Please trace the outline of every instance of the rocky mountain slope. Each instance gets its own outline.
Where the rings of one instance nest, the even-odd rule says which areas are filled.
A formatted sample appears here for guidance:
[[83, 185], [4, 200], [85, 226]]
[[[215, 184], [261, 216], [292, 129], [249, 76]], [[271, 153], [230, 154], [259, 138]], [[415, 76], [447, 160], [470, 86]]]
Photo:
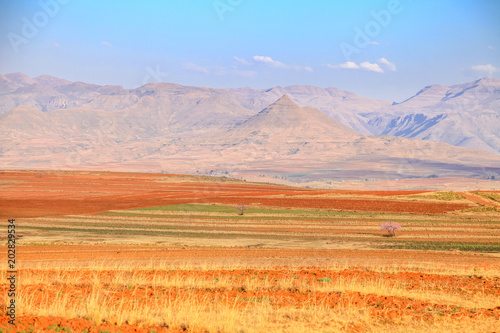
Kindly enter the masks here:
[[496, 79], [485, 78], [470, 83], [448, 87], [438, 85], [428, 86], [409, 99], [401, 103], [392, 105], [363, 115], [373, 134], [384, 134], [419, 139], [444, 142], [457, 146], [480, 148], [496, 154], [500, 154], [500, 80]]

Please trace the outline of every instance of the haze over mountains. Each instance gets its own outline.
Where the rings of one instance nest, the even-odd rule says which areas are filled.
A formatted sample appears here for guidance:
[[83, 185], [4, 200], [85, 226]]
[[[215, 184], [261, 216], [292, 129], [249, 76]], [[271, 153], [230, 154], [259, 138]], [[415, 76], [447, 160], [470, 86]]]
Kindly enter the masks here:
[[44, 75], [34, 78], [19, 73], [0, 75], [0, 168], [89, 168], [222, 174], [282, 178], [294, 181], [357, 179], [383, 179], [454, 176], [484, 178], [500, 177], [500, 80], [486, 79], [451, 87], [429, 86], [402, 103], [370, 99], [334, 88], [321, 88], [309, 86], [276, 87], [269, 89], [222, 89], [189, 87], [168, 83], [151, 83], [135, 89], [125, 89], [120, 86], [102, 86], [65, 80]]

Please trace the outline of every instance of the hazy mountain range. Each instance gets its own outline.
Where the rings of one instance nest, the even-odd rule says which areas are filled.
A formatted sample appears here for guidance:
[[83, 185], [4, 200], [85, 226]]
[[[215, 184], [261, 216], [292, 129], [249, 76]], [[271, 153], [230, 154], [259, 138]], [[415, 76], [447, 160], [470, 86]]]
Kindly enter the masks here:
[[270, 89], [220, 89], [183, 86], [169, 83], [151, 83], [135, 89], [125, 89], [120, 86], [105, 86], [69, 81], [45, 75], [33, 78], [18, 73], [0, 75], [0, 168], [88, 168], [203, 173], [286, 178], [292, 181], [355, 179], [382, 179], [454, 176], [483, 178], [500, 177], [500, 80], [486, 79], [449, 87], [435, 85], [424, 88], [414, 96], [401, 103], [371, 99], [337, 89], [306, 86], [275, 87]]

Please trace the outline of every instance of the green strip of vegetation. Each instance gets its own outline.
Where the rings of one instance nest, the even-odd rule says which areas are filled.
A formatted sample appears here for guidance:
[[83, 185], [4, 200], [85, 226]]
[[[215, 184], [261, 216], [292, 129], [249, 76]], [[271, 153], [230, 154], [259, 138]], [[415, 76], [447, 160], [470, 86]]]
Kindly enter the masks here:
[[[159, 225], [143, 224], [130, 224], [125, 221], [120, 224], [113, 224], [91, 223], [82, 223], [80, 222], [76, 223], [68, 221], [63, 222], [58, 222], [57, 225], [66, 225], [72, 228], [78, 227], [95, 228], [101, 228], [103, 227], [113, 229], [121, 229], [125, 228], [132, 229], [150, 229], [173, 230], [177, 230], [181, 229], [180, 227], [172, 226]], [[183, 224], [182, 229], [213, 230], [213, 227], [184, 226]]]
[[77, 232], [80, 233], [88, 233], [106, 235], [125, 235], [148, 236], [169, 236], [186, 237], [201, 238], [224, 239], [239, 239], [243, 238], [260, 239], [266, 239], [289, 240], [295, 238], [305, 240], [319, 240], [319, 241], [331, 239], [327, 237], [323, 237], [292, 235], [265, 235], [267, 234], [252, 235], [241, 233], [226, 234], [220, 233], [203, 233], [189, 232], [145, 230], [141, 229], [133, 230], [107, 229], [95, 229], [55, 227], [23, 226], [23, 229], [27, 229], [51, 231], [65, 231], [73, 233]]
[[[195, 215], [148, 214], [140, 213], [105, 211], [107, 212], [100, 212], [99, 215], [114, 216], [139, 217], [156, 218], [186, 218], [206, 220], [219, 220], [223, 219], [234, 220], [273, 220], [284, 221], [288, 220], [305, 221], [344, 222], [349, 221], [345, 219], [346, 214], [335, 216], [332, 212], [330, 216], [326, 215], [312, 216], [301, 216], [302, 214], [306, 214], [306, 212], [297, 213], [297, 216], [264, 216], [247, 214], [243, 215], [225, 216], [219, 216], [213, 215], [211, 216]], [[394, 217], [380, 216], [374, 215], [368, 216], [364, 214], [357, 214], [361, 220], [368, 222], [388, 222], [386, 221], [405, 223], [435, 223], [458, 224], [475, 224], [479, 223], [484, 224], [500, 224], [500, 220], [489, 221], [489, 220], [468, 219], [458, 220], [446, 220], [450, 218], [445, 216], [441, 219], [427, 220], [417, 220], [418, 216], [411, 220]]]
[[140, 213], [118, 212], [102, 212], [98, 215], [117, 216], [138, 217], [161, 218], [179, 218], [194, 219], [219, 219], [242, 220], [316, 220], [319, 218], [313, 217], [287, 217], [265, 216], [247, 216], [243, 215], [227, 216], [220, 216], [186, 215], [172, 215], [144, 214]]
[[[210, 212], [233, 213], [237, 214], [237, 209], [231, 206], [213, 205], [189, 204], [176, 204], [178, 205], [161, 206], [144, 208], [132, 209], [133, 210], [148, 210], [159, 211], [182, 212]], [[248, 207], [244, 214], [291, 214], [295, 215], [302, 214], [328, 216], [335, 216], [366, 215], [366, 213], [352, 212], [329, 211], [313, 210], [278, 209], [274, 209], [255, 207]]]
[[483, 206], [481, 207], [476, 207], [462, 210], [462, 212], [500, 212], [500, 207], [488, 206]]
[[[176, 215], [164, 214], [166, 215], [136, 213], [124, 212], [102, 212], [98, 215], [115, 216], [137, 217], [160, 218], [172, 218], [218, 220], [222, 219], [237, 220], [278, 220], [283, 221], [287, 220], [308, 221], [323, 221], [327, 222], [346, 221], [342, 217], [336, 216], [338, 217], [320, 216], [316, 217], [298, 216], [284, 217], [286, 216], [272, 216], [250, 215], [219, 216], [215, 215], [210, 216], [196, 215]], [[371, 218], [366, 221], [387, 221], [387, 218]], [[408, 220], [400, 220], [401, 223]]]
[[420, 250], [441, 251], [445, 251], [456, 250], [466, 252], [479, 252], [500, 253], [500, 243], [457, 243], [435, 242], [402, 242], [400, 243], [388, 244], [379, 246], [380, 248], [391, 249], [397, 249]]
[[430, 194], [423, 194], [409, 195], [409, 197], [414, 198], [432, 199], [439, 200], [449, 201], [466, 199], [466, 197], [464, 196], [451, 191], [447, 192], [437, 192]]

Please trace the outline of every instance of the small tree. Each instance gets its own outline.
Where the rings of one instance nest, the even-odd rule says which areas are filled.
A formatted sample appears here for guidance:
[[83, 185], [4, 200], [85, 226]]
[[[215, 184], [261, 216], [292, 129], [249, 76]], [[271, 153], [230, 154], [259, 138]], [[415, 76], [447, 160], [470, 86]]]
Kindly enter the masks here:
[[401, 226], [399, 223], [391, 222], [385, 222], [385, 223], [381, 225], [380, 229], [383, 230], [388, 231], [389, 235], [389, 237], [391, 237], [395, 236], [395, 232], [401, 230]]
[[240, 205], [236, 205], [235, 207], [238, 211], [239, 216], [240, 215], [243, 215], [245, 210], [247, 210], [247, 207], [243, 204], [238, 204]]

